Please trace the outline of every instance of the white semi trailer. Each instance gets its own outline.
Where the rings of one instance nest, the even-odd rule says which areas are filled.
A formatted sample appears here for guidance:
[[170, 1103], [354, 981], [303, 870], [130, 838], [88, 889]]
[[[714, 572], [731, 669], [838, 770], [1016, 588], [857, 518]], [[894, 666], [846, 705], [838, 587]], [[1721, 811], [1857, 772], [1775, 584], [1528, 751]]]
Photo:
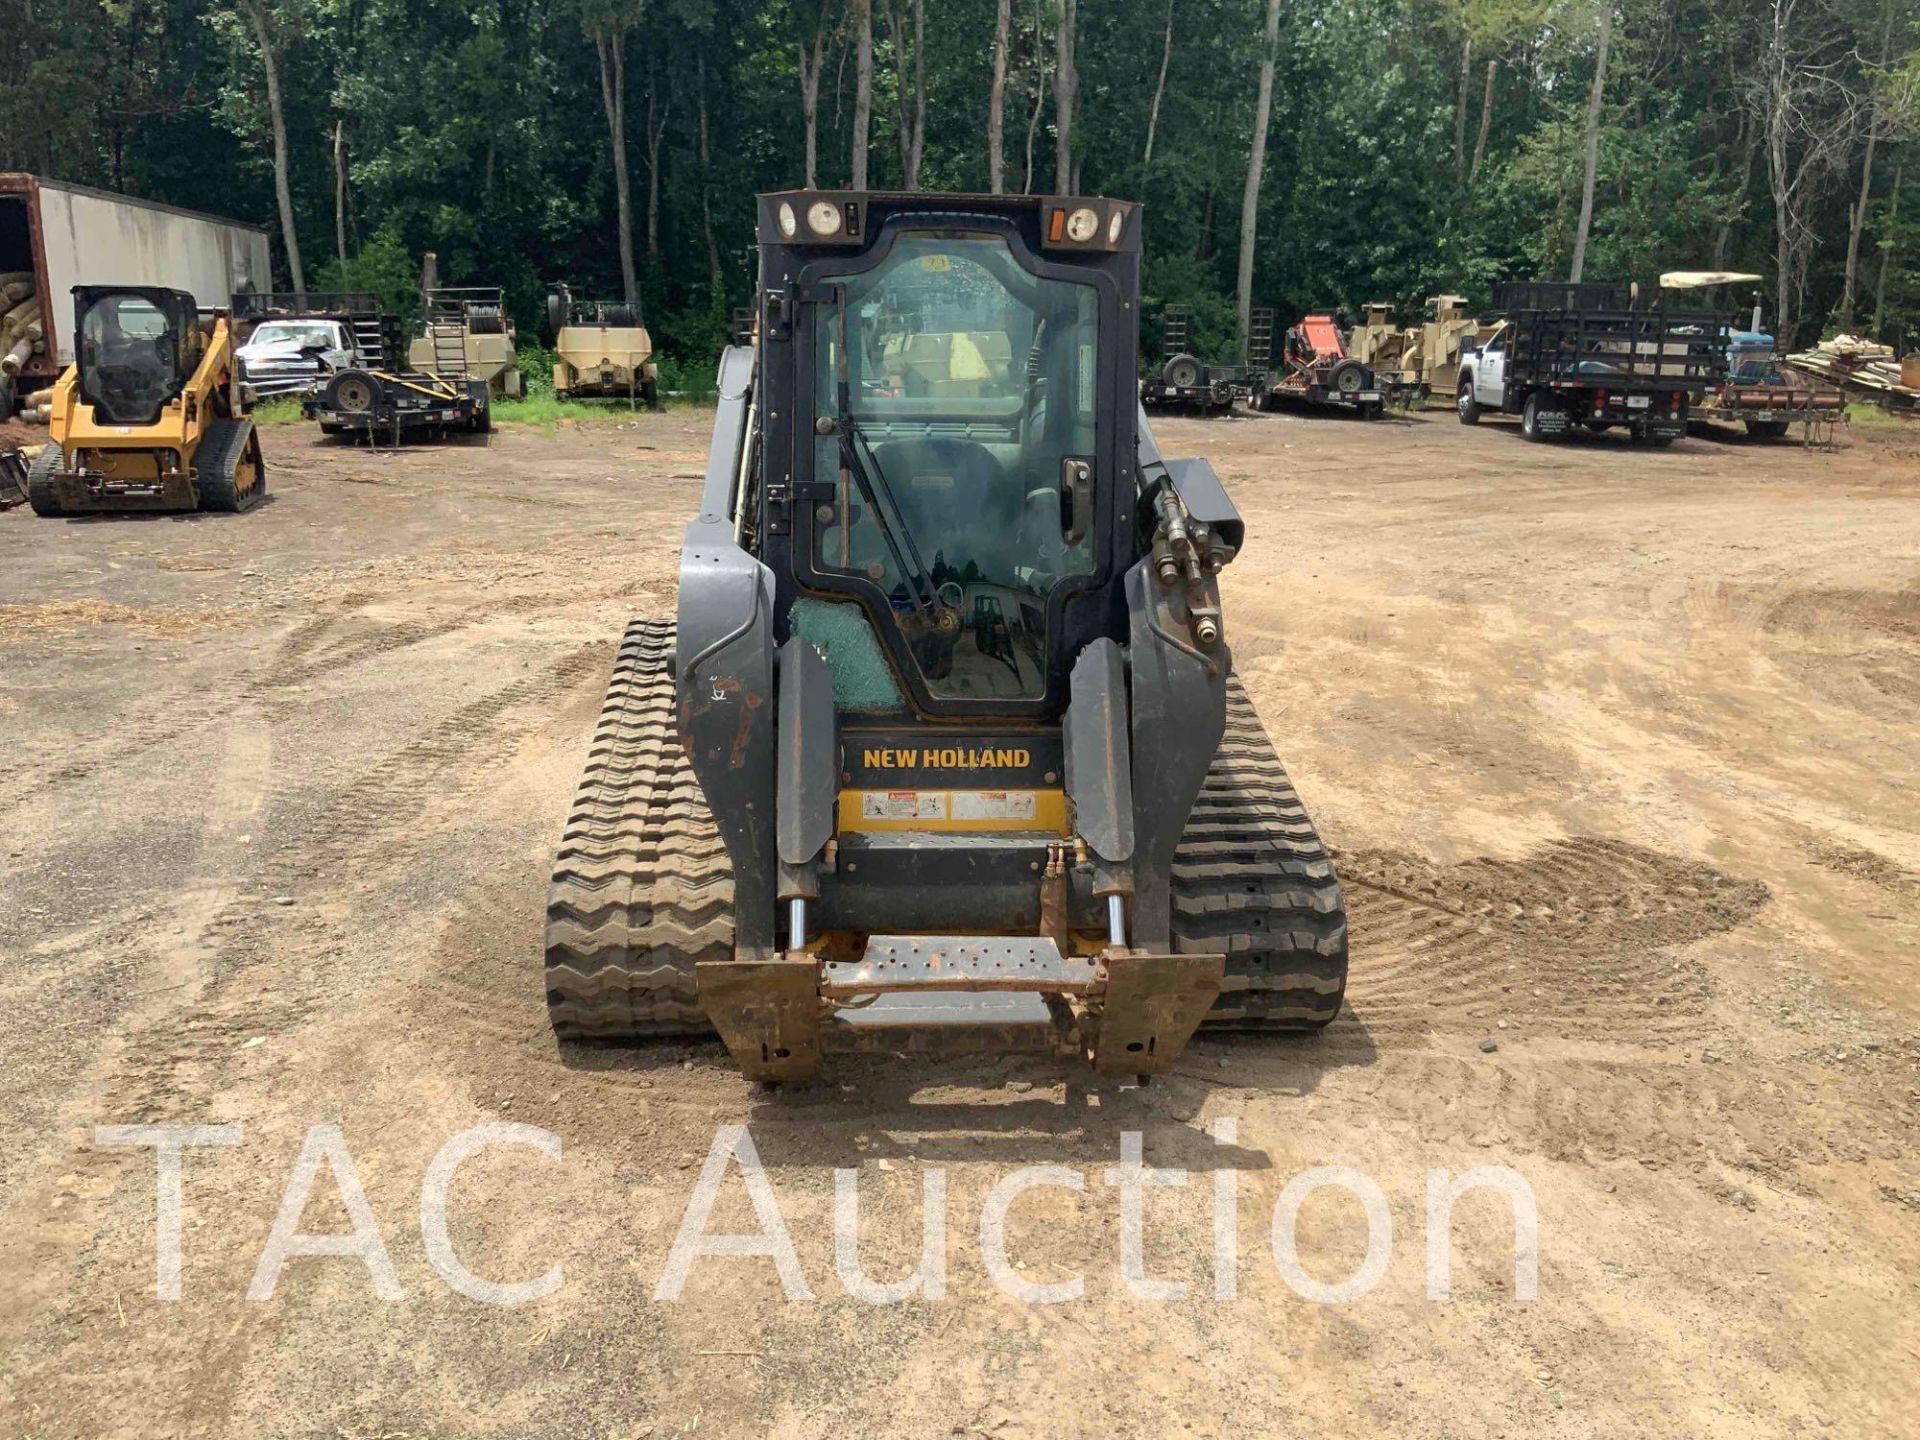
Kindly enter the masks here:
[[[25, 173], [0, 173], [0, 276], [28, 276], [30, 281], [14, 281], [15, 290], [30, 284], [31, 298], [9, 302], [15, 332], [28, 332], [21, 318], [35, 305], [40, 335], [30, 338], [31, 353], [17, 363], [17, 374], [0, 377], [0, 416], [12, 413], [15, 392], [21, 397], [48, 386], [73, 359], [71, 290], [79, 284], [157, 285], [191, 292], [202, 309], [227, 308], [236, 294], [272, 290], [267, 231], [259, 227]], [[0, 314], [0, 327], [8, 324], [9, 314]]]

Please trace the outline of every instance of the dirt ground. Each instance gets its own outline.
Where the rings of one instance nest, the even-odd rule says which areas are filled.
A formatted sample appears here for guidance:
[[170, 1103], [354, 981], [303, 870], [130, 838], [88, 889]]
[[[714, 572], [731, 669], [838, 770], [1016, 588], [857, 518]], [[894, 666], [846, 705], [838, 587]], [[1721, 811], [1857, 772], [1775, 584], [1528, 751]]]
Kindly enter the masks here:
[[[625, 619], [673, 610], [677, 546], [703, 464], [708, 417], [688, 410], [609, 427], [380, 456], [271, 430], [272, 502], [247, 516], [0, 524], [0, 1434], [28, 1437], [1212, 1436], [1913, 1436], [1920, 1342], [1920, 432], [1857, 431], [1840, 454], [1695, 440], [1652, 454], [1612, 436], [1534, 447], [1507, 426], [1268, 417], [1162, 423], [1166, 451], [1214, 458], [1253, 537], [1224, 587], [1237, 663], [1307, 802], [1337, 849], [1354, 928], [1350, 1007], [1321, 1038], [1206, 1040], [1150, 1088], [1101, 1086], [1042, 1061], [839, 1063], [830, 1082], [789, 1096], [753, 1093], [714, 1045], [559, 1050], [542, 1013], [539, 944], [546, 871]], [[1393, 1218], [1385, 1277], [1358, 1300], [1315, 1304], [1281, 1277], [1268, 1235], [1282, 1186], [1321, 1165], [1353, 1166], [1377, 1182]], [[653, 1295], [718, 1126], [748, 1124], [814, 1298], [789, 1301], [768, 1258], [702, 1259], [677, 1303]], [[245, 1298], [302, 1142], [311, 1125], [338, 1125], [404, 1296], [382, 1301], [358, 1258], [290, 1259], [270, 1300]], [[422, 1177], [454, 1133], [496, 1119], [551, 1129], [564, 1156], [493, 1148], [458, 1171], [451, 1238], [469, 1269], [504, 1282], [565, 1268], [551, 1297], [504, 1308], [454, 1294], [432, 1268], [420, 1223]], [[833, 1168], [859, 1168], [861, 1264], [880, 1279], [907, 1274], [920, 1251], [922, 1174], [948, 1174], [946, 1296], [869, 1306], [835, 1275]], [[1517, 1298], [1508, 1202], [1477, 1191], [1454, 1214], [1452, 1298], [1427, 1295], [1427, 1172], [1510, 1166], [1538, 1203], [1538, 1297]], [[231, 1124], [243, 1143], [186, 1156], [181, 1301], [156, 1298], [154, 1154], [95, 1144], [96, 1125]], [[1191, 1286], [1177, 1301], [1134, 1299], [1120, 1278], [1118, 1193], [1102, 1182], [1128, 1129], [1191, 1182], [1146, 1198], [1148, 1273]], [[1028, 1305], [995, 1287], [976, 1236], [988, 1189], [1027, 1164], [1081, 1170], [1086, 1191], [1033, 1190], [1008, 1220], [1012, 1262], [1034, 1283], [1085, 1277], [1080, 1299]], [[1299, 1262], [1321, 1282], [1353, 1275], [1368, 1244], [1359, 1201], [1324, 1189], [1298, 1210]], [[1213, 1195], [1221, 1174], [1237, 1177], [1239, 1291], [1217, 1295]], [[350, 1213], [323, 1167], [301, 1231], [347, 1232]], [[756, 1228], [741, 1178], [729, 1173], [713, 1227]]]

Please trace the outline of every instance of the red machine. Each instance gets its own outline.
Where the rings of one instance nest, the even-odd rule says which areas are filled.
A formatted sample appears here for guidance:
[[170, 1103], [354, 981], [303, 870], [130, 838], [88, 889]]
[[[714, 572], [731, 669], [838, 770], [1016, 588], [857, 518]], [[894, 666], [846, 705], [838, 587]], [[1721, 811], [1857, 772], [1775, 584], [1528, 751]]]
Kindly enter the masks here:
[[1343, 338], [1331, 315], [1309, 315], [1286, 332], [1279, 371], [1270, 381], [1264, 396], [1264, 408], [1273, 409], [1276, 401], [1291, 400], [1348, 409], [1369, 420], [1378, 418], [1384, 410], [1387, 397], [1373, 369], [1347, 355]]

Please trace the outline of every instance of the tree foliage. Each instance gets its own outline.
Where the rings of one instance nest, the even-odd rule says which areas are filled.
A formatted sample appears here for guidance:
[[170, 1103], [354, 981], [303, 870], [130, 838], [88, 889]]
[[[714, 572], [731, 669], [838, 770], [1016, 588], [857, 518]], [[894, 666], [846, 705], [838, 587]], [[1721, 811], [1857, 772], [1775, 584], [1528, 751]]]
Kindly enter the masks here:
[[[263, 14], [279, 51], [291, 206], [313, 284], [352, 277], [401, 290], [431, 249], [446, 283], [500, 283], [530, 333], [548, 284], [565, 279], [578, 295], [617, 296], [623, 286], [615, 159], [596, 37], [618, 32], [637, 283], [659, 341], [689, 361], [711, 348], [752, 288], [752, 192], [803, 183], [808, 129], [803, 82], [817, 59], [816, 168], [821, 185], [845, 185], [851, 169], [858, 45], [845, 0], [0, 0], [0, 163], [260, 223], [286, 265], [257, 22]], [[1903, 344], [1920, 319], [1914, 245], [1920, 201], [1920, 163], [1913, 146], [1917, 19], [1908, 0], [1333, 0], [1283, 8], [1256, 221], [1252, 297], [1286, 314], [1387, 299], [1408, 316], [1441, 290], [1483, 299], [1495, 279], [1566, 274], [1577, 226], [1599, 6], [1612, 4], [1586, 276], [1649, 283], [1665, 268], [1736, 267], [1764, 273], [1802, 341], [1832, 321], [1864, 179], [1854, 312]], [[1264, 38], [1265, 0], [1074, 0], [1070, 85], [1059, 78], [1061, 0], [1009, 0], [1002, 129], [1005, 188], [1053, 191], [1062, 153], [1084, 189], [1147, 202], [1148, 299], [1184, 301], [1219, 357], [1232, 354], [1239, 237]], [[881, 0], [871, 5], [870, 183], [940, 190], [986, 190], [998, 0]], [[335, 129], [343, 142], [348, 265], [335, 255]], [[1797, 6], [1788, 40], [1768, 46], [1781, 5]], [[1072, 93], [1072, 133], [1059, 146], [1057, 95]]]

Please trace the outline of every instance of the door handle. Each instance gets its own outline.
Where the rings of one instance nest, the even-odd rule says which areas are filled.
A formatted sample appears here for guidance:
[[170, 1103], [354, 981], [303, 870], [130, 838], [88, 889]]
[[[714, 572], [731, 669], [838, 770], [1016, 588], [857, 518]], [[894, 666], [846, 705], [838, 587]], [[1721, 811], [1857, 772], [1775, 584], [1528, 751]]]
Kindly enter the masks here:
[[1068, 545], [1076, 545], [1086, 538], [1091, 522], [1091, 465], [1087, 460], [1067, 456], [1062, 460], [1061, 492], [1068, 518], [1062, 537]]

